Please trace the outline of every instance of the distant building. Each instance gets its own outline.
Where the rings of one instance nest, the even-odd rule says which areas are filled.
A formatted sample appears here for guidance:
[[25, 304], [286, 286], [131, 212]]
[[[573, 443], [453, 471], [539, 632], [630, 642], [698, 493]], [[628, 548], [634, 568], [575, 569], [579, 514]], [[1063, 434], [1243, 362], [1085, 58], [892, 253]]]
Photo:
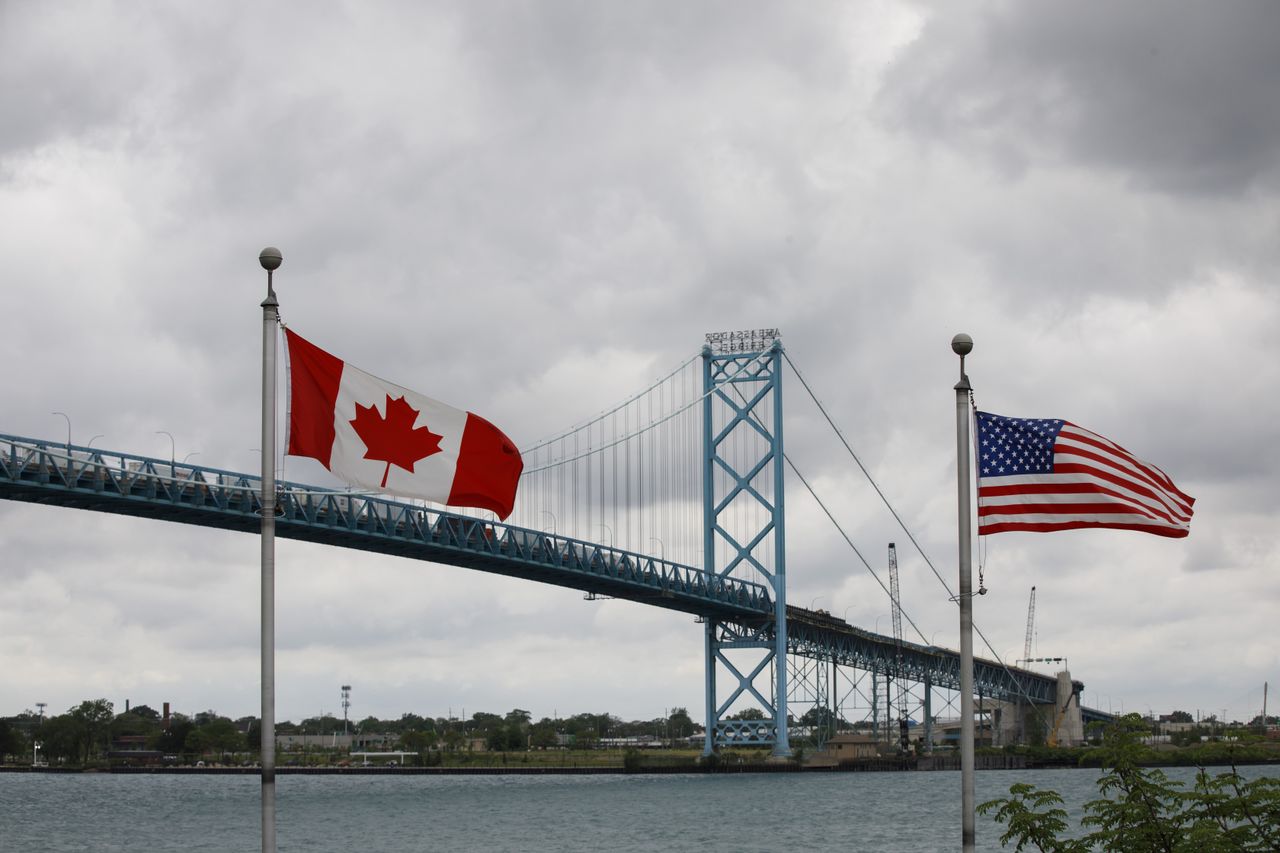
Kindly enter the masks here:
[[831, 737], [827, 740], [823, 749], [809, 758], [805, 763], [807, 766], [830, 767], [863, 759], [874, 758], [879, 754], [880, 741], [869, 735], [851, 732], [842, 732]]
[[164, 757], [162, 751], [147, 748], [147, 735], [122, 735], [114, 738], [111, 743], [111, 747], [107, 754], [108, 760], [117, 763], [135, 766], [161, 764]]
[[286, 751], [312, 749], [332, 749], [351, 750], [351, 736], [334, 734], [325, 735], [317, 734], [276, 734], [276, 750]]
[[395, 746], [400, 739], [396, 733], [308, 734], [297, 733], [283, 734], [277, 733], [276, 738], [277, 749], [281, 751], [314, 749], [318, 750], [359, 751], [383, 751]]

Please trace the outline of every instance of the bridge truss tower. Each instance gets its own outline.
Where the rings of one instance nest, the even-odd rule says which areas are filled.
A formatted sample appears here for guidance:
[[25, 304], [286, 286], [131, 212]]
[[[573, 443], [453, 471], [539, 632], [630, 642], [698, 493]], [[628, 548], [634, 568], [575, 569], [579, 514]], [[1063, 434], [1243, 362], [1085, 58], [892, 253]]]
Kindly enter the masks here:
[[[703, 351], [703, 446], [704, 570], [717, 577], [757, 578], [771, 590], [774, 607], [772, 616], [753, 624], [731, 623], [708, 618], [705, 622], [706, 728], [704, 755], [724, 745], [769, 745], [775, 756], [789, 756], [787, 697], [787, 645], [783, 465], [782, 350], [776, 329], [708, 334]], [[728, 719], [740, 701], [755, 702], [764, 719]]]

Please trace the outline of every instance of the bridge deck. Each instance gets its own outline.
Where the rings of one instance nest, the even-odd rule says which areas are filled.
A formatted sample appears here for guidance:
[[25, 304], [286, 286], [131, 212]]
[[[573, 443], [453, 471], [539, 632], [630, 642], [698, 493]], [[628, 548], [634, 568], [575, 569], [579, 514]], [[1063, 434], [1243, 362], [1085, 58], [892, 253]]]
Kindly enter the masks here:
[[[893, 638], [860, 629], [837, 617], [815, 611], [788, 606], [788, 646], [791, 653], [824, 660], [832, 660], [841, 665], [887, 674], [901, 671], [909, 681], [930, 683], [937, 687], [952, 690], [960, 690], [960, 657], [954, 650], [902, 641], [900, 669], [897, 645]], [[1016, 701], [1021, 697], [1037, 703], [1049, 703], [1055, 701], [1057, 684], [1054, 677], [974, 656], [974, 691], [991, 698]], [[1083, 682], [1073, 681], [1076, 692], [1083, 688]]]
[[[568, 587], [723, 620], [758, 619], [774, 611], [767, 587], [750, 581], [717, 577], [700, 569], [589, 542], [371, 496], [281, 482], [277, 486], [277, 536], [466, 567]], [[244, 474], [128, 454], [0, 435], [0, 498], [136, 516], [256, 533], [260, 526], [260, 479]]]
[[[280, 482], [277, 491], [277, 536], [472, 568], [649, 604], [767, 631], [774, 606], [766, 586], [594, 543], [376, 497]], [[47, 441], [0, 435], [0, 498], [157, 519], [255, 533], [260, 526], [260, 479], [241, 473]], [[897, 671], [897, 648], [892, 638], [859, 629], [824, 613], [788, 607], [789, 652], [884, 674]], [[1057, 687], [1055, 678], [985, 660], [975, 659], [975, 687], [990, 697], [1015, 699], [1022, 691], [1035, 702], [1052, 702]], [[954, 650], [903, 642], [902, 669], [911, 680], [959, 690], [959, 656]]]

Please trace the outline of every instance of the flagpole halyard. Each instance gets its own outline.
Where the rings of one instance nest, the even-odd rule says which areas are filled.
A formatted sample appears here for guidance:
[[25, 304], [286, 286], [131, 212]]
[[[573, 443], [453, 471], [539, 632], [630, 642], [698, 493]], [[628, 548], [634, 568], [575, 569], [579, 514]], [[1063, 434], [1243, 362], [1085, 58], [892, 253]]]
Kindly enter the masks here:
[[263, 311], [262, 418], [262, 469], [260, 502], [261, 512], [261, 707], [260, 738], [262, 805], [261, 825], [263, 853], [276, 853], [275, 808], [274, 573], [275, 493], [275, 462], [276, 366], [277, 328], [279, 321], [278, 303], [273, 287], [272, 274], [283, 263], [279, 248], [267, 247], [259, 255], [260, 264], [267, 272], [267, 295], [261, 304]]
[[960, 358], [960, 380], [954, 387], [956, 394], [959, 581], [958, 599], [960, 614], [960, 671], [961, 715], [960, 743], [962, 790], [962, 850], [966, 853], [975, 850], [975, 785], [973, 673], [972, 512], [971, 501], [969, 396], [972, 390], [963, 361], [973, 348], [972, 338], [966, 334], [956, 334], [951, 343], [952, 349]]

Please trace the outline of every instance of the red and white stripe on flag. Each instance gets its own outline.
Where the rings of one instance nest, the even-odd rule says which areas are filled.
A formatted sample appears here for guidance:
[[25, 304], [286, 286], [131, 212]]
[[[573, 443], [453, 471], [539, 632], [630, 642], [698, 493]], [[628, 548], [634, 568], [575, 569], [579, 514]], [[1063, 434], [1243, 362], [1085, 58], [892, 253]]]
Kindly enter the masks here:
[[352, 485], [394, 495], [491, 510], [504, 519], [511, 513], [524, 461], [514, 443], [494, 425], [474, 413], [463, 411], [364, 372], [286, 329], [289, 358], [290, 396], [288, 454], [315, 458], [342, 480]]
[[1166, 537], [1187, 537], [1195, 500], [1178, 489], [1161, 469], [1140, 459], [1109, 439], [1061, 419], [1011, 418], [978, 411], [978, 535], [1011, 531], [1047, 532], [1092, 527], [1136, 530]]

